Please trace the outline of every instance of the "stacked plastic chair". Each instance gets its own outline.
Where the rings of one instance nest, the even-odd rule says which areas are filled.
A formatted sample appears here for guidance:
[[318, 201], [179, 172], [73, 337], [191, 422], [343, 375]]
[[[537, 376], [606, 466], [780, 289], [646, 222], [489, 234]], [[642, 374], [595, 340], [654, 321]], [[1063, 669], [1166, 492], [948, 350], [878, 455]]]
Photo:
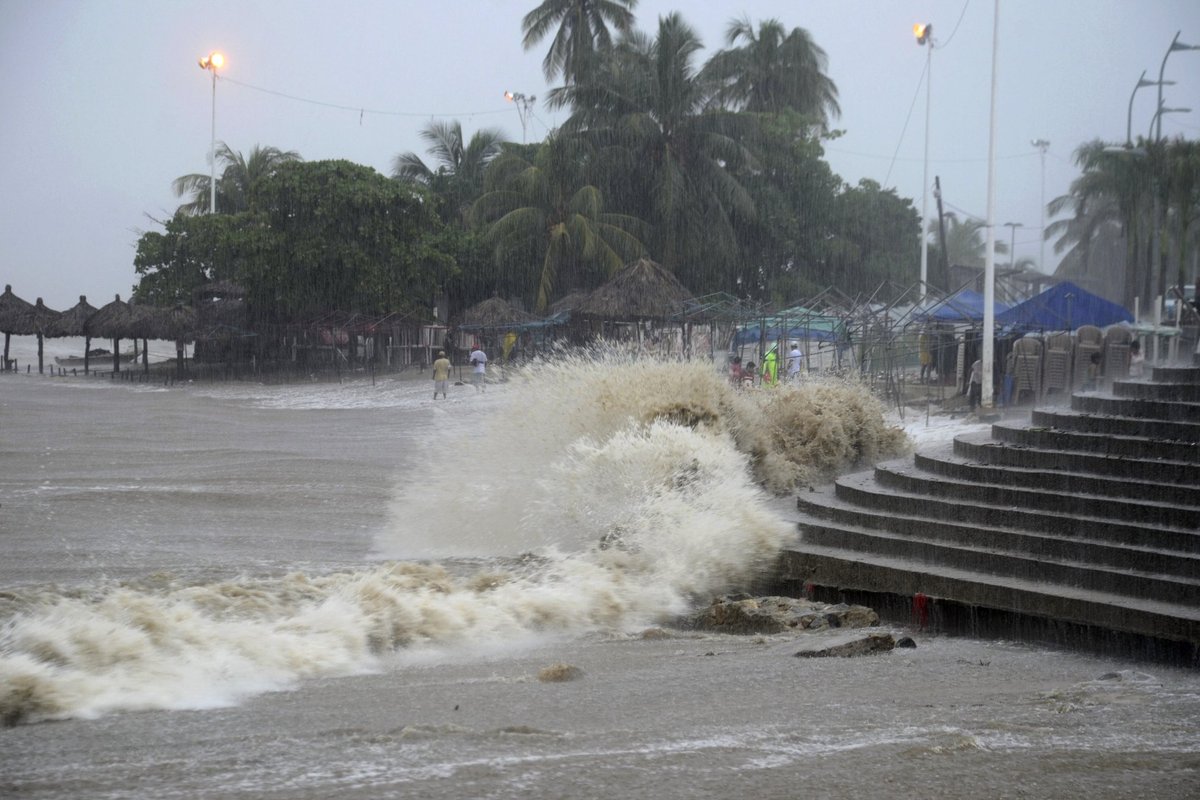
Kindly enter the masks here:
[[1014, 354], [1013, 363], [1014, 387], [1013, 401], [1019, 404], [1024, 398], [1025, 393], [1031, 393], [1033, 401], [1040, 398], [1042, 390], [1042, 343], [1037, 337], [1027, 336], [1016, 341], [1013, 350]]
[[1074, 389], [1082, 388], [1087, 380], [1088, 367], [1091, 361], [1092, 355], [1102, 353], [1103, 349], [1103, 334], [1097, 326], [1086, 325], [1080, 327], [1076, 332], [1075, 341], [1074, 363], [1072, 384]]
[[1132, 333], [1127, 329], [1119, 327], [1110, 327], [1105, 334], [1103, 364], [1103, 372], [1106, 382], [1110, 383], [1115, 380], [1122, 380], [1128, 377], [1130, 350], [1129, 346], [1132, 339]]
[[1043, 364], [1042, 393], [1045, 397], [1057, 392], [1062, 398], [1069, 396], [1071, 388], [1073, 341], [1069, 332], [1053, 333], [1046, 337]]

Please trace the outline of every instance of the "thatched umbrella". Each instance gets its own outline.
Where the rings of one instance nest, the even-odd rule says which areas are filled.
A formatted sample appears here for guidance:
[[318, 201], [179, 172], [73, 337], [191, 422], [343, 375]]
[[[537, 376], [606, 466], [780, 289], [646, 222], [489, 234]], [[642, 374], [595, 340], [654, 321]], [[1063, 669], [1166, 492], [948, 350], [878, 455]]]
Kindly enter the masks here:
[[536, 316], [515, 308], [498, 296], [494, 296], [465, 310], [461, 315], [458, 323], [461, 328], [500, 329], [519, 326], [524, 323], [538, 321]]
[[[178, 374], [182, 376], [184, 367], [184, 346], [186, 341], [194, 340], [197, 322], [195, 309], [177, 303], [174, 307], [140, 306], [134, 307], [137, 331], [142, 337], [174, 341], [176, 345], [176, 362]], [[143, 364], [148, 370], [148, 361], [147, 350], [143, 341]]]
[[568, 294], [551, 304], [549, 310], [552, 317], [567, 312], [575, 311], [587, 296], [587, 293], [582, 291], [575, 291]]
[[38, 357], [39, 373], [44, 372], [44, 360], [43, 349], [45, 332], [48, 326], [60, 316], [60, 312], [51, 309], [44, 305], [43, 300], [39, 297], [34, 305], [23, 311], [14, 312], [9, 326], [16, 335], [36, 335], [38, 344]]
[[96, 313], [97, 309], [89, 304], [84, 295], [80, 295], [79, 301], [76, 305], [60, 314], [58, 318], [47, 326], [46, 335], [50, 337], [77, 337], [81, 336], [85, 338], [84, 355], [84, 369], [86, 375], [89, 371], [89, 354], [91, 338], [91, 334], [87, 324], [89, 319]]
[[578, 314], [608, 321], [624, 321], [665, 320], [680, 314], [695, 301], [694, 297], [672, 273], [648, 258], [641, 258], [618, 271], [610, 280], [587, 296], [575, 309]]
[[18, 297], [12, 292], [11, 285], [6, 285], [4, 293], [0, 295], [0, 328], [5, 334], [3, 361], [2, 368], [8, 370], [9, 366], [10, 336], [16, 332], [14, 328], [17, 322], [17, 315], [33, 308], [33, 304]]
[[[588, 295], [575, 309], [573, 316], [597, 321], [601, 324], [616, 322], [635, 323], [639, 346], [642, 340], [643, 322], [662, 323], [680, 316], [696, 302], [694, 296], [671, 272], [648, 258], [641, 258], [623, 267], [607, 282]], [[685, 341], [690, 337], [685, 330]]]
[[92, 335], [113, 340], [113, 372], [120, 372], [120, 357], [119, 344], [121, 339], [136, 337], [135, 316], [129, 304], [121, 301], [118, 293], [113, 301], [100, 308], [86, 323]]

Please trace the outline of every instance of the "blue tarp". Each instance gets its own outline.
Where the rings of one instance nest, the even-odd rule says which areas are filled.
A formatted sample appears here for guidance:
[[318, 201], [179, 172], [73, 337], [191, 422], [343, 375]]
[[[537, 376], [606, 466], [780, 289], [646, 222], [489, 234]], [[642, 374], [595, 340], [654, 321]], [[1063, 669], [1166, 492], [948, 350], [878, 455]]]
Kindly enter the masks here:
[[[983, 320], [984, 299], [982, 294], [969, 289], [963, 289], [938, 302], [928, 310], [917, 314], [920, 319], [932, 319], [949, 322], [971, 322]], [[993, 309], [997, 319], [1002, 312], [1007, 311], [1009, 307], [1003, 303], [994, 300]]]
[[1022, 331], [1039, 330], [1074, 330], [1083, 325], [1103, 327], [1121, 322], [1133, 322], [1133, 316], [1125, 308], [1086, 291], [1071, 282], [1062, 282], [996, 316], [996, 324]]

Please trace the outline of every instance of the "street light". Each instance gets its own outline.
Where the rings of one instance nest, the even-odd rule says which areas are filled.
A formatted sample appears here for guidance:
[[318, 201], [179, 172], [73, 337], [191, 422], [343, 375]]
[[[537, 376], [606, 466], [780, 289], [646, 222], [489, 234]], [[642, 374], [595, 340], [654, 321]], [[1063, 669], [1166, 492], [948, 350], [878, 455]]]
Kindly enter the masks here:
[[1040, 244], [1039, 261], [1038, 268], [1045, 273], [1046, 269], [1044, 258], [1045, 236], [1045, 156], [1050, 144], [1048, 140], [1038, 138], [1031, 141], [1031, 145], [1040, 150], [1041, 164], [1041, 182], [1040, 205], [1041, 223], [1039, 229]]
[[1160, 76], [1160, 81], [1150, 81], [1145, 79], [1145, 69], [1131, 93], [1128, 106], [1127, 119], [1127, 130], [1126, 147], [1132, 147], [1131, 133], [1132, 109], [1134, 97], [1139, 89], [1151, 86], [1159, 86], [1159, 102], [1161, 106], [1161, 85], [1174, 85], [1175, 81], [1163, 81]]
[[920, 275], [920, 300], [923, 305], [927, 292], [928, 268], [928, 238], [927, 240], [929, 181], [928, 177], [931, 105], [931, 75], [932, 53], [934, 46], [932, 38], [932, 25], [928, 23], [915, 23], [913, 27], [913, 33], [918, 46], [925, 46], [927, 50], [926, 79], [926, 111], [923, 178], [923, 191], [920, 238], [921, 244]]
[[516, 104], [522, 127], [523, 134], [522, 141], [526, 143], [526, 128], [527, 118], [531, 105], [536, 102], [536, 96], [527, 96], [519, 92], [514, 93], [506, 90], [504, 94], [505, 99]]
[[1155, 138], [1156, 142], [1161, 140], [1161, 119], [1162, 115], [1170, 113], [1190, 113], [1193, 109], [1185, 107], [1162, 107], [1161, 105], [1152, 118], [1148, 135], [1153, 131], [1157, 123], [1159, 133]]
[[[1163, 105], [1162, 92], [1163, 78], [1165, 70], [1165, 64], [1170, 54], [1177, 51], [1200, 50], [1200, 46], [1184, 44], [1178, 41], [1181, 31], [1177, 31], [1170, 45], [1167, 50], [1161, 63], [1158, 84], [1158, 101], [1156, 107], [1161, 109]], [[1161, 114], [1158, 119], [1158, 126], [1154, 138], [1156, 141], [1161, 139]]]
[[1007, 222], [1002, 225], [1010, 228], [1010, 267], [1015, 268], [1015, 230], [1019, 227], [1023, 227], [1023, 224], [1018, 222]]
[[216, 82], [218, 70], [223, 68], [225, 62], [223, 54], [217, 51], [213, 51], [208, 55], [199, 59], [199, 67], [212, 73], [212, 121], [210, 145], [210, 160], [211, 164], [210, 187], [210, 214], [215, 214], [216, 190], [215, 167], [215, 118]]

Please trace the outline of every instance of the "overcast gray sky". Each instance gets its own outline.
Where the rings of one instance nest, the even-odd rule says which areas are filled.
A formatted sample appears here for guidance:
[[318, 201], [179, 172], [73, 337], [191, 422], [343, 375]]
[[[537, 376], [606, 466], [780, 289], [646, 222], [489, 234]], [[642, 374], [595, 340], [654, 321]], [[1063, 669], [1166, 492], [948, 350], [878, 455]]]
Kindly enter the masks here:
[[[216, 48], [227, 54], [226, 79], [217, 81], [216, 138], [245, 153], [257, 143], [295, 150], [308, 160], [346, 158], [389, 174], [392, 157], [406, 150], [424, 151], [416, 131], [433, 117], [460, 119], [466, 131], [498, 125], [515, 141], [522, 135], [517, 109], [502, 98], [506, 89], [543, 97], [547, 88], [540, 68], [545, 48], [523, 51], [519, 21], [536, 0], [341, 0], [337, 3], [294, 0], [0, 0], [0, 147], [5, 163], [0, 201], [0, 278], [28, 301], [40, 296], [53, 308], [68, 308], [84, 293], [98, 307], [118, 293], [127, 298], [136, 277], [132, 265], [137, 237], [180, 204], [169, 185], [180, 174], [208, 171], [212, 82], [196, 60]], [[918, 92], [926, 54], [911, 38], [913, 21], [934, 23], [930, 175], [939, 174], [949, 208], [981, 217], [986, 213], [988, 115], [993, 9], [992, 0], [673, 0], [642, 0], [636, 10], [640, 27], [652, 32], [660, 15], [679, 9], [711, 50], [722, 46], [727, 22], [743, 15], [808, 28], [829, 56], [829, 73], [839, 88], [844, 135], [826, 147], [832, 168], [851, 184], [868, 176], [921, 204], [925, 91]], [[1123, 142], [1129, 96], [1143, 69], [1154, 79], [1173, 36], [1200, 45], [1200, 1], [1187, 0], [1001, 0], [997, 114], [997, 223], [1018, 222], [1016, 255], [1037, 258], [1041, 169], [1031, 138], [1051, 140], [1045, 164], [1045, 198], [1063, 194], [1076, 173], [1070, 158], [1076, 145], [1095, 137]], [[1200, 51], [1173, 53], [1167, 63], [1166, 105], [1197, 110], [1164, 116], [1163, 135], [1200, 137]], [[1133, 128], [1145, 134], [1155, 107], [1155, 88], [1136, 94]], [[539, 139], [560, 120], [539, 103], [529, 124], [529, 141]], [[1007, 243], [1010, 229], [1001, 227], [996, 236]]]

